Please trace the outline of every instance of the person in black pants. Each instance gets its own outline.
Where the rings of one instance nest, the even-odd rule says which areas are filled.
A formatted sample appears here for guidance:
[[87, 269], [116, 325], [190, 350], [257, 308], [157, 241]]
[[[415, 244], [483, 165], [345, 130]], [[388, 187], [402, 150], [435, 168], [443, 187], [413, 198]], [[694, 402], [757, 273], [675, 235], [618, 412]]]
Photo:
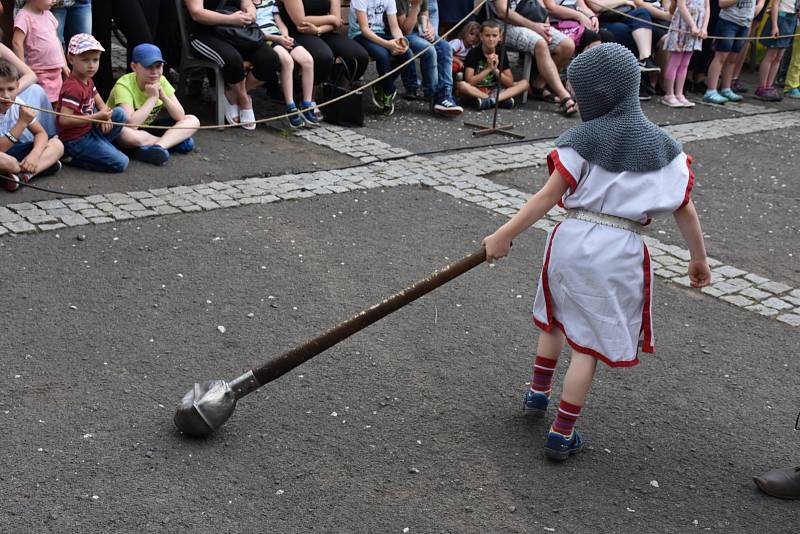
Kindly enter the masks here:
[[130, 64], [131, 56], [131, 51], [136, 45], [144, 43], [154, 43], [153, 35], [143, 8], [143, 3], [148, 4], [148, 11], [153, 8], [149, 4], [155, 4], [157, 9], [158, 0], [97, 0], [92, 2], [92, 33], [108, 52], [101, 55], [100, 63], [98, 71], [93, 78], [97, 90], [104, 98], [108, 96], [114, 84], [111, 61], [111, 44], [112, 18], [126, 39], [128, 47], [126, 64]]
[[370, 62], [367, 51], [357, 43], [338, 31], [342, 24], [340, 0], [284, 0], [281, 6], [281, 17], [298, 45], [305, 47], [314, 58], [314, 74], [315, 84], [333, 80], [339, 73], [334, 73], [334, 61], [336, 57], [341, 58], [353, 81], [361, 78]]
[[[256, 14], [255, 7], [251, 0], [239, 0], [239, 11], [230, 14], [216, 12], [220, 0], [183, 0], [191, 19], [189, 23], [190, 43], [193, 50], [220, 65], [226, 85], [225, 120], [231, 124], [239, 124], [245, 129], [251, 130], [256, 127], [252, 101], [248, 92], [266, 82], [271, 85], [277, 85], [280, 62], [278, 55], [266, 41], [244, 48], [237, 48], [213, 32], [213, 26], [244, 26], [254, 22]], [[244, 66], [245, 59], [252, 64], [252, 69], [248, 74]]]

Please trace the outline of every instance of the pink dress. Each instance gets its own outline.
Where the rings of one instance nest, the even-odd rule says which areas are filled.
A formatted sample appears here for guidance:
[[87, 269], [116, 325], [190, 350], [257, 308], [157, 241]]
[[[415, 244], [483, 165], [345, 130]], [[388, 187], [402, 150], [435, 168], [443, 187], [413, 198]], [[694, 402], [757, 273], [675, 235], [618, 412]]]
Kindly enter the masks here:
[[[638, 350], [654, 352], [652, 322], [652, 279], [649, 252], [640, 235], [629, 230], [567, 217], [550, 232], [533, 309], [533, 320], [540, 329], [550, 332], [555, 327], [562, 329], [572, 349], [595, 357], [613, 367], [628, 367], [638, 364]], [[690, 156], [680, 152], [667, 166], [655, 171], [614, 173], [586, 161], [571, 147], [555, 149], [548, 157], [550, 172], [558, 169], [570, 185], [560, 204], [567, 209], [579, 209], [619, 217], [645, 225], [655, 216], [670, 214], [687, 203], [694, 183]]]
[[24, 43], [25, 61], [37, 75], [38, 82], [45, 90], [51, 103], [57, 101], [62, 83], [61, 73], [65, 63], [64, 53], [57, 34], [58, 21], [49, 9], [38, 14], [23, 8], [17, 14], [14, 21], [14, 28], [22, 31], [25, 35]]

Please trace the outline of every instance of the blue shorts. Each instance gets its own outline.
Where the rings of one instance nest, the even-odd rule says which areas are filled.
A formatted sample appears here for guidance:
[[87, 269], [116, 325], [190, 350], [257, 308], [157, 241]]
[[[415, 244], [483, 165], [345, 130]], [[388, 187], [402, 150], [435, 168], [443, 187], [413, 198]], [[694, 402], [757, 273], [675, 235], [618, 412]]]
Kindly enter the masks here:
[[9, 155], [20, 161], [26, 158], [28, 154], [32, 151], [33, 146], [33, 142], [20, 142], [12, 145], [6, 152]]
[[[747, 37], [749, 33], [749, 27], [740, 25], [722, 18], [718, 18], [715, 29], [716, 35], [722, 37]], [[745, 41], [740, 39], [715, 39], [714, 50], [718, 52], [729, 52], [738, 53], [743, 47]]]
[[768, 48], [787, 48], [791, 46], [793, 38], [790, 36], [795, 33], [797, 25], [797, 15], [793, 13], [780, 12], [778, 18], [778, 23], [779, 35], [788, 36], [776, 39], [769, 38], [772, 28], [770, 19], [764, 26], [761, 35], [761, 43]]

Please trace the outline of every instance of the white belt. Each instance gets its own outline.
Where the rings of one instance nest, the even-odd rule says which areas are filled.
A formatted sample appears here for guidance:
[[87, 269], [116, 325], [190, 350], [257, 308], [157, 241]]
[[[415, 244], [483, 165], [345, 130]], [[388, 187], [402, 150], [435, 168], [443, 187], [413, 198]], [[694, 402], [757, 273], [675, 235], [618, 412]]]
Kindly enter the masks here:
[[630, 231], [641, 235], [642, 226], [640, 223], [624, 218], [602, 213], [581, 209], [571, 209], [567, 211], [566, 217], [611, 227]]

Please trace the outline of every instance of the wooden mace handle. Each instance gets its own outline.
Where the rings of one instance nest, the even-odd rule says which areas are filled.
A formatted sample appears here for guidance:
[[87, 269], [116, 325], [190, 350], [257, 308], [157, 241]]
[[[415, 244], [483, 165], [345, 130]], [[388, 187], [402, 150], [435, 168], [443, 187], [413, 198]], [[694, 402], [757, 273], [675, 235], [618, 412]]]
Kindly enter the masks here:
[[252, 371], [260, 386], [274, 380], [336, 344], [384, 317], [486, 261], [486, 250], [482, 247], [470, 255], [435, 272], [426, 278], [399, 292], [299, 346], [290, 350]]

